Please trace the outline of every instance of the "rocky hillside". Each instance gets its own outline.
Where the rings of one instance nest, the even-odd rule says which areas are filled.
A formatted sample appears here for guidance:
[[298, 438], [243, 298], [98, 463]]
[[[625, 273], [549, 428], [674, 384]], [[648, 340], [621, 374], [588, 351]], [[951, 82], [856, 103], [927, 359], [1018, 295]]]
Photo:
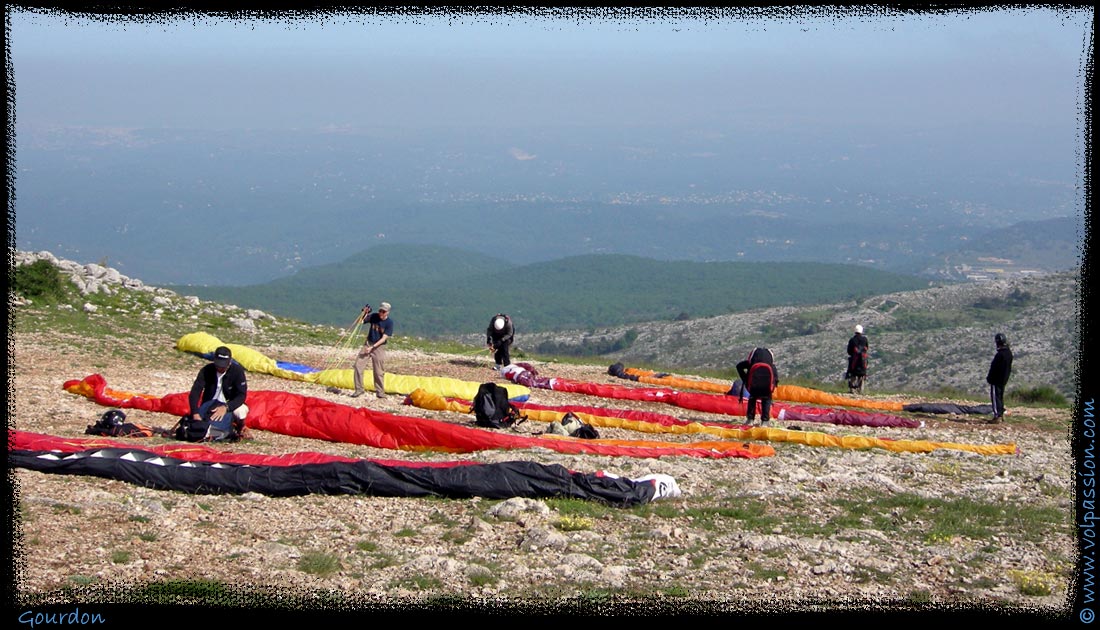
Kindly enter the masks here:
[[[517, 339], [518, 349], [575, 348], [602, 343], [610, 345], [628, 335], [636, 337], [627, 348], [600, 356], [608, 363], [621, 362], [627, 366], [651, 366], [658, 370], [730, 370], [757, 345], [772, 348], [781, 376], [795, 376], [821, 383], [841, 383], [846, 361], [845, 348], [856, 324], [862, 324], [871, 344], [869, 375], [865, 391], [955, 391], [980, 398], [986, 395], [985, 375], [994, 352], [993, 337], [996, 332], [1006, 332], [1015, 355], [1010, 387], [1052, 386], [1068, 398], [1074, 395], [1077, 340], [1077, 276], [1071, 272], [1005, 280], [967, 283], [885, 295], [859, 301], [806, 307], [772, 308], [702, 319], [653, 322], [640, 326], [540, 334], [521, 334]], [[476, 344], [478, 337], [470, 334], [464, 341]]]
[[[242, 609], [280, 607], [281, 620], [310, 621], [315, 611], [384, 611], [403, 606], [468, 610], [552, 610], [655, 615], [659, 613], [869, 610], [891, 612], [995, 609], [1008, 615], [1065, 616], [1069, 610], [1076, 550], [1069, 409], [1015, 406], [1002, 425], [986, 425], [981, 418], [904, 414], [924, 422], [920, 428], [877, 428], [775, 421], [776, 428], [942, 444], [1015, 445], [1015, 455], [988, 455], [952, 447], [912, 452], [753, 440], [774, 447], [774, 455], [754, 459], [681, 457], [641, 458], [563, 454], [543, 448], [455, 453], [394, 450], [301, 438], [257, 430], [248, 441], [214, 447], [244, 453], [319, 452], [347, 457], [421, 462], [525, 460], [635, 478], [652, 473], [672, 475], [683, 495], [630, 509], [574, 500], [398, 498], [359, 496], [198, 495], [160, 491], [121, 481], [14, 470], [10, 473], [16, 504], [12, 533], [18, 569], [9, 588], [21, 610], [74, 605], [118, 622], [120, 600], [172, 604], [172, 619], [210, 620], [210, 607], [221, 607], [220, 621]], [[99, 267], [64, 264], [83, 294], [76, 303], [51, 304], [9, 297], [15, 324], [11, 334], [9, 428], [79, 439], [104, 409], [61, 388], [63, 382], [98, 372], [116, 390], [161, 396], [186, 390], [203, 360], [174, 349], [179, 334], [199, 329], [282, 360], [319, 366], [329, 359], [338, 334], [152, 288]], [[399, 374], [443, 376], [476, 382], [499, 379], [485, 354], [434, 352], [396, 338], [388, 369]], [[286, 391], [394, 415], [471, 426], [467, 414], [427, 411], [404, 404], [401, 396], [353, 398], [309, 383], [249, 373], [250, 390]], [[534, 389], [531, 403], [643, 410], [734, 426], [740, 418], [683, 410], [660, 403], [620, 401]], [[623, 384], [599, 364], [579, 365], [538, 361], [539, 373], [587, 382]], [[695, 442], [697, 436], [602, 427], [603, 439]], [[838, 332], [861, 320], [872, 332], [891, 312], [866, 302], [862, 317], [837, 321]], [[157, 427], [171, 426], [175, 418], [131, 409], [127, 420]], [[129, 439], [135, 446], [170, 443], [163, 437]], [[546, 428], [531, 420], [517, 430], [530, 436]], [[730, 350], [714, 332], [715, 356]], [[777, 343], [781, 363], [794, 361]], [[901, 310], [909, 297], [895, 296]]]

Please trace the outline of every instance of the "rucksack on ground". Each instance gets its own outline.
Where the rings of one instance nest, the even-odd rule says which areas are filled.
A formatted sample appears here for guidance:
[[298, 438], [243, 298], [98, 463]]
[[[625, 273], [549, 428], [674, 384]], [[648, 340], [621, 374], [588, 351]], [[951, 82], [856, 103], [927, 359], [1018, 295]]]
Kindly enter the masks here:
[[189, 442], [223, 441], [235, 442], [239, 440], [240, 436], [231, 423], [228, 432], [211, 426], [212, 422], [208, 419], [195, 420], [189, 415], [181, 417], [176, 426], [174, 437], [177, 440]]
[[195, 420], [191, 416], [187, 415], [181, 417], [177, 423], [174, 436], [177, 440], [189, 442], [200, 442], [205, 440], [210, 424], [209, 420]]
[[587, 439], [597, 439], [599, 435], [598, 431], [589, 424], [584, 423], [581, 419], [571, 412], [567, 412], [560, 421], [551, 422], [548, 428], [547, 433]]
[[585, 423], [577, 416], [571, 412], [567, 412], [560, 421], [567, 435], [586, 439], [595, 439], [599, 437], [598, 431], [589, 424]]
[[114, 437], [150, 437], [154, 435], [154, 429], [134, 422], [126, 422], [126, 416], [124, 412], [118, 409], [111, 409], [103, 414], [94, 425], [88, 425], [84, 434]]
[[487, 382], [480, 385], [477, 393], [472, 402], [472, 410], [475, 415], [475, 425], [488, 428], [509, 428], [523, 421], [524, 419], [517, 408], [509, 401], [506, 389], [491, 382]]

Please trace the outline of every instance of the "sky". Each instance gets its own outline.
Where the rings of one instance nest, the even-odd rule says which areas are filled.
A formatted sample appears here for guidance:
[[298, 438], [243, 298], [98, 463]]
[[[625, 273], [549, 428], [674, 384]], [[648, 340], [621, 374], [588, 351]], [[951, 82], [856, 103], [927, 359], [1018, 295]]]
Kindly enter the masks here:
[[[285, 271], [356, 252], [369, 244], [347, 222], [390, 242], [449, 237], [445, 243], [466, 248], [473, 239], [444, 233], [417, 214], [457, 200], [488, 204], [515, 197], [561, 204], [664, 199], [720, 204], [730, 212], [768, 211], [785, 220], [859, 220], [880, 230], [901, 220], [928, 222], [958, 236], [956, 225], [989, 229], [1081, 211], [1087, 75], [1094, 9], [992, 8], [919, 13], [865, 9], [575, 9], [448, 13], [425, 9], [396, 13], [165, 13], [143, 16], [20, 9], [6, 6], [6, 50], [14, 116], [16, 240], [21, 248], [45, 249], [83, 261], [110, 256], [130, 274], [151, 282], [189, 272], [187, 243], [168, 243], [196, 220], [232, 226], [257, 269]], [[611, 244], [602, 229], [579, 233], [568, 207], [555, 218], [584, 251], [644, 251], [636, 242]], [[536, 256], [529, 242], [517, 240], [508, 255]], [[670, 246], [663, 256], [688, 255]]]
[[548, 11], [544, 13], [276, 14], [229, 18], [208, 14], [166, 14], [144, 17], [8, 10], [8, 37], [18, 125], [134, 128], [271, 129], [380, 126], [526, 127], [698, 125], [883, 124], [965, 125], [977, 121], [1029, 124], [1057, 119], [1073, 126], [1082, 99], [1082, 54], [1091, 37], [1092, 10], [1065, 11], [1038, 8], [914, 14], [734, 10], [712, 15], [694, 11], [619, 12]]

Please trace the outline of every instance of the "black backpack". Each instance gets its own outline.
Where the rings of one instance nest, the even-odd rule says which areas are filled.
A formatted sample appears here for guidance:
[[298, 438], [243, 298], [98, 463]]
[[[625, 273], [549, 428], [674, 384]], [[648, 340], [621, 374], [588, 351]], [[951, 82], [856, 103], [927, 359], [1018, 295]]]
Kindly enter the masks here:
[[181, 417], [177, 423], [174, 435], [176, 440], [190, 442], [223, 441], [233, 442], [238, 441], [240, 437], [232, 423], [228, 432], [217, 429], [211, 430], [211, 421], [207, 419], [195, 420], [189, 415]]
[[475, 425], [490, 428], [508, 428], [520, 423], [525, 419], [520, 414], [519, 410], [509, 401], [506, 389], [491, 382], [487, 382], [480, 385], [477, 393], [472, 403], [472, 409], [475, 415]]
[[114, 437], [150, 437], [154, 435], [154, 430], [150, 427], [136, 423], [126, 422], [126, 416], [124, 412], [118, 409], [111, 409], [103, 414], [95, 424], [86, 426], [85, 434]]
[[195, 420], [189, 415], [185, 415], [180, 418], [177, 424], [174, 436], [177, 440], [189, 442], [200, 442], [205, 440], [210, 424], [209, 420]]

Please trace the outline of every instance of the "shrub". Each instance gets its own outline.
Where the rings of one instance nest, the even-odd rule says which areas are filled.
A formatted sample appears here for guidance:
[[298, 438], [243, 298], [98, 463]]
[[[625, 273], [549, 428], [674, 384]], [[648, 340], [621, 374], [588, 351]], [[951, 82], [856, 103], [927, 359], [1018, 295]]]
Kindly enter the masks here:
[[341, 563], [338, 557], [332, 554], [319, 551], [312, 551], [304, 553], [299, 559], [298, 564], [298, 569], [306, 573], [323, 577], [333, 574], [342, 569]]
[[557, 528], [563, 531], [575, 531], [591, 529], [594, 523], [592, 519], [586, 517], [573, 515], [562, 515], [555, 524]]
[[1057, 577], [1051, 574], [1035, 571], [1010, 570], [1009, 574], [1012, 580], [1022, 594], [1032, 596], [1049, 596], [1053, 591], [1057, 582]]
[[1028, 388], [1017, 388], [1007, 392], [1006, 396], [1009, 401], [1020, 403], [1043, 404], [1058, 406], [1065, 406], [1068, 404], [1066, 398], [1052, 386], [1048, 385], [1041, 385]]
[[1034, 301], [1031, 293], [1016, 288], [1010, 293], [1004, 297], [986, 297], [978, 300], [972, 305], [976, 308], [991, 310], [1016, 309], [1024, 307], [1030, 304]]
[[12, 290], [26, 298], [33, 300], [41, 300], [49, 302], [56, 302], [65, 299], [66, 295], [64, 278], [58, 268], [46, 260], [39, 260], [31, 264], [17, 266], [14, 270], [12, 280]]
[[480, 587], [483, 586], [489, 586], [495, 584], [499, 581], [498, 577], [492, 573], [489, 569], [479, 567], [468, 574], [469, 581], [472, 585]]
[[566, 356], [585, 357], [604, 355], [623, 351], [631, 347], [638, 337], [638, 330], [631, 328], [617, 338], [598, 337], [594, 338], [586, 338], [577, 343], [570, 343], [547, 341], [538, 344], [535, 349], [538, 353], [551, 355], [558, 354]]
[[966, 391], [954, 386], [942, 386], [935, 389], [935, 394], [940, 397], [954, 399], [967, 399], [971, 396]]

